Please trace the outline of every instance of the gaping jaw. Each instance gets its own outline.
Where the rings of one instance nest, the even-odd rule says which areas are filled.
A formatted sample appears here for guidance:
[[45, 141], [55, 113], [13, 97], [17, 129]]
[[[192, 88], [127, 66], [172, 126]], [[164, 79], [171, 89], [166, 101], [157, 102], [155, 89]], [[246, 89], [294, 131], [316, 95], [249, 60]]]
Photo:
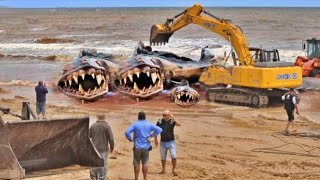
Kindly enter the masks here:
[[200, 100], [200, 96], [196, 90], [190, 88], [190, 90], [186, 89], [187, 90], [176, 90], [172, 96], [172, 100], [178, 105], [186, 107], [189, 106], [195, 105]]
[[108, 88], [109, 76], [102, 68], [100, 69], [96, 68], [92, 66], [88, 65], [89, 66], [82, 67], [63, 74], [58, 83], [58, 87], [60, 91], [69, 96], [84, 100], [95, 100], [101, 97], [108, 92]]
[[159, 66], [151, 66], [146, 64], [142, 64], [128, 69], [124, 71], [120, 71], [118, 76], [115, 82], [116, 89], [120, 92], [131, 97], [136, 98], [144, 98], [142, 99], [150, 98], [156, 95], [162, 91], [163, 89], [163, 78], [164, 76], [162, 71]]

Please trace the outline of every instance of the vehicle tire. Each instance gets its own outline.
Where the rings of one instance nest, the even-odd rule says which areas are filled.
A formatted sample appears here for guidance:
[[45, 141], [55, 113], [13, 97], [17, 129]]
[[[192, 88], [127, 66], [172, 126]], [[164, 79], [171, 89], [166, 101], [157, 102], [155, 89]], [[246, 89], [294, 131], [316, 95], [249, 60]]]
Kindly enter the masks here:
[[252, 96], [251, 101], [251, 106], [257, 108], [259, 107], [260, 103], [259, 97], [257, 95], [253, 95], [255, 96]]
[[313, 70], [312, 70], [311, 74], [310, 72], [310, 77], [313, 77], [320, 78], [320, 69], [315, 69]]

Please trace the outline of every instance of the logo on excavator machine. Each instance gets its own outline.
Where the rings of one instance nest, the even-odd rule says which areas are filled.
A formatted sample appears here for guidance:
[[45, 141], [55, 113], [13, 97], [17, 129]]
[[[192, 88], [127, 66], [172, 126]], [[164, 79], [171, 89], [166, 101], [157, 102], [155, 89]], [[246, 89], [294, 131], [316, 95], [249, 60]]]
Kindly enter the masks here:
[[278, 74], [276, 75], [276, 79], [280, 80], [285, 79], [285, 80], [290, 79], [296, 79], [297, 78], [297, 74], [295, 73], [290, 74], [292, 75], [288, 74]]
[[215, 25], [213, 24], [211, 24], [207, 22], [205, 22], [204, 25], [208, 27], [209, 28], [210, 28], [214, 29], [215, 27]]

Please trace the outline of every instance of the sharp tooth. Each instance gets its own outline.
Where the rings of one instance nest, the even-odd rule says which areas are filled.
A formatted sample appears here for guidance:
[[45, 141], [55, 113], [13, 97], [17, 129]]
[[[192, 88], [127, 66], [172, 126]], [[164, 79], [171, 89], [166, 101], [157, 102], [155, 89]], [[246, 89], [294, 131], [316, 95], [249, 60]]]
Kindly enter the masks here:
[[150, 72], [148, 70], [146, 73], [149, 78], [150, 76]]
[[134, 74], [136, 74], [139, 79], [140, 73], [139, 71], [138, 71]]
[[122, 85], [122, 80], [120, 78], [119, 83], [120, 81], [120, 85]]
[[85, 71], [81, 69], [78, 71], [78, 75], [79, 73], [84, 81], [85, 74]]
[[135, 81], [134, 84], [134, 90], [137, 90], [138, 92], [139, 89]]
[[133, 71], [137, 76], [139, 79], [140, 73], [140, 69], [138, 68], [134, 68]]
[[84, 92], [84, 91], [81, 84], [79, 84], [79, 91], [80, 93]]
[[73, 79], [76, 83], [77, 85], [78, 83], [78, 75], [77, 77], [74, 73], [73, 75]]
[[72, 84], [72, 80], [68, 80], [70, 87]]
[[146, 88], [144, 86], [142, 91], [145, 92], [146, 90]]
[[179, 93], [177, 96], [179, 100], [181, 96], [181, 95]]
[[67, 87], [67, 81], [64, 81], [65, 87]]
[[157, 74], [155, 73], [153, 73], [151, 74], [152, 82], [155, 83], [157, 78]]
[[128, 79], [124, 78], [124, 84], [126, 84], [127, 80]]
[[91, 75], [94, 80], [95, 78], [95, 74], [93, 72]]
[[149, 93], [152, 89], [152, 85], [150, 85], [148, 89], [148, 91]]
[[88, 94], [91, 94], [91, 89], [89, 88], [88, 92], [87, 90]]
[[102, 80], [102, 78], [101, 74], [97, 75], [96, 77], [98, 85], [100, 85]]
[[191, 100], [195, 99], [193, 98], [195, 97], [191, 96]]
[[187, 103], [189, 103], [189, 99], [187, 99]]
[[131, 82], [133, 82], [133, 75], [132, 74], [128, 74], [128, 76]]
[[94, 95], [96, 93], [97, 89], [97, 87], [95, 87], [95, 89], [93, 91]]

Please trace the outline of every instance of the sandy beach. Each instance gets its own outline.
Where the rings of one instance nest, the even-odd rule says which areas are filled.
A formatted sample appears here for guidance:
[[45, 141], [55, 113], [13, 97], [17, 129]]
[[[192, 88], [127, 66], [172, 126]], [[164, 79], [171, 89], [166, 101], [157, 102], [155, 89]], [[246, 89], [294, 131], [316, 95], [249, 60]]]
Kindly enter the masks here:
[[[94, 103], [84, 103], [71, 100], [70, 105], [64, 105], [48, 102], [48, 118], [54, 118], [90, 116], [93, 124], [96, 113], [105, 113], [114, 133], [115, 139], [115, 152], [109, 157], [108, 179], [117, 179], [122, 180], [133, 179], [132, 154], [132, 144], [125, 139], [124, 132], [128, 125], [137, 120], [137, 112], [142, 110], [146, 112], [148, 121], [155, 123], [165, 108], [170, 109], [175, 117], [181, 121], [183, 125], [176, 128], [175, 132], [177, 145], [178, 163], [177, 171], [179, 175], [175, 178], [170, 172], [171, 164], [168, 160], [167, 174], [163, 175], [158, 174], [161, 170], [159, 148], [154, 147], [150, 155], [150, 174], [149, 179], [256, 179], [319, 179], [320, 175], [318, 171], [320, 164], [320, 150], [317, 144], [319, 138], [313, 138], [293, 136], [285, 136], [281, 134], [286, 124], [286, 114], [281, 104], [274, 105], [273, 107], [257, 109], [212, 103], [206, 102], [203, 97], [199, 104], [189, 108], [183, 108], [169, 102], [165, 95], [160, 95], [152, 101], [137, 102], [117, 94]], [[319, 113], [316, 109], [320, 107], [318, 92], [304, 92], [299, 106], [301, 115], [297, 117], [295, 123], [299, 133], [307, 132], [317, 134], [320, 129], [318, 122]], [[27, 175], [27, 179], [89, 179], [89, 168], [75, 166], [64, 168], [32, 173]], [[35, 102], [32, 98], [17, 96], [13, 98], [4, 98], [10, 94], [3, 85], [1, 92], [0, 104], [12, 108], [13, 112], [20, 113], [21, 101], [30, 101], [33, 107]], [[2, 118], [9, 121], [15, 119], [6, 115]], [[52, 93], [49, 98], [56, 95]]]
[[[29, 102], [35, 111], [35, 94], [34, 87], [40, 79], [46, 82], [49, 88], [47, 99], [47, 114], [49, 119], [90, 116], [90, 125], [96, 121], [96, 114], [104, 112], [115, 136], [115, 151], [109, 157], [108, 180], [130, 180], [134, 178], [132, 162], [132, 144], [124, 136], [125, 129], [137, 119], [138, 111], [146, 111], [147, 120], [155, 124], [165, 109], [171, 110], [175, 118], [181, 120], [182, 126], [175, 129], [178, 160], [177, 170], [178, 176], [170, 174], [171, 164], [168, 160], [167, 174], [160, 176], [161, 166], [159, 148], [154, 147], [150, 154], [149, 169], [149, 180], [192, 179], [208, 180], [259, 179], [298, 179], [315, 180], [320, 179], [320, 148], [318, 144], [320, 136], [320, 91], [310, 91], [301, 93], [301, 101], [299, 105], [300, 115], [296, 117], [295, 123], [298, 135], [284, 136], [281, 132], [286, 128], [287, 116], [281, 102], [260, 109], [206, 102], [202, 90], [200, 103], [186, 109], [170, 102], [166, 94], [161, 94], [151, 100], [138, 102], [114, 92], [95, 102], [82, 103], [64, 95], [57, 90], [57, 83], [63, 66], [77, 56], [81, 48], [95, 48], [100, 52], [113, 54], [117, 61], [124, 61], [131, 57], [134, 48], [140, 40], [148, 44], [150, 29], [153, 24], [160, 23], [184, 10], [183, 8], [127, 8], [51, 9], [13, 9], [1, 8], [0, 13], [0, 71], [0, 106], [10, 107], [14, 113], [21, 114], [21, 102]], [[216, 15], [229, 19], [242, 28], [250, 46], [279, 49], [281, 61], [293, 62], [298, 55], [304, 55], [301, 49], [301, 40], [319, 36], [320, 30], [318, 21], [320, 14], [319, 8], [210, 8], [209, 11]], [[198, 60], [200, 56], [201, 48], [209, 45], [209, 49], [218, 57], [231, 50], [230, 45], [215, 34], [196, 26], [190, 26], [174, 35], [169, 44], [161, 47], [154, 47], [154, 50], [168, 51]], [[89, 167], [72, 166], [61, 169], [55, 169], [27, 174], [27, 180], [48, 180], [63, 179], [74, 180], [89, 179]], [[19, 120], [5, 114], [2, 118], [6, 121]], [[47, 44], [40, 39], [54, 40]], [[307, 134], [310, 137], [300, 137]]]

